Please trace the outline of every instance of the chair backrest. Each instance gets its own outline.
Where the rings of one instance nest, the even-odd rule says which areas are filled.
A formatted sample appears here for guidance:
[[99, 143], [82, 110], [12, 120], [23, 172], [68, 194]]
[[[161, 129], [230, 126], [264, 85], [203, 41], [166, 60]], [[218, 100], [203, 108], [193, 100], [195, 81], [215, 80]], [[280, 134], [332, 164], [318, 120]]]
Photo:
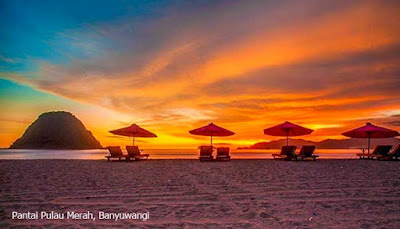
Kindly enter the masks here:
[[373, 154], [377, 154], [387, 156], [389, 152], [392, 147], [391, 145], [377, 145], [373, 152], [371, 153]]
[[213, 147], [211, 146], [200, 146], [200, 155], [203, 156], [207, 156], [212, 155], [213, 149]]
[[291, 145], [289, 146], [282, 146], [281, 151], [280, 155], [281, 153], [281, 155], [292, 156], [296, 156], [295, 153], [295, 152], [297, 148], [297, 146]]
[[217, 155], [225, 155], [229, 156], [229, 154], [230, 148], [228, 147], [221, 147], [217, 148]]
[[140, 156], [140, 154], [141, 154], [138, 146], [126, 146], [126, 150], [127, 150], [129, 156], [133, 157], [136, 156]]
[[122, 150], [121, 150], [120, 146], [107, 146], [109, 147], [105, 147], [108, 149], [111, 156], [122, 156], [123, 154]]
[[314, 152], [314, 151], [316, 147], [315, 145], [303, 145], [300, 150], [299, 155], [309, 156], [313, 156]]
[[400, 156], [400, 144], [399, 144], [391, 151], [390, 155], [396, 156]]

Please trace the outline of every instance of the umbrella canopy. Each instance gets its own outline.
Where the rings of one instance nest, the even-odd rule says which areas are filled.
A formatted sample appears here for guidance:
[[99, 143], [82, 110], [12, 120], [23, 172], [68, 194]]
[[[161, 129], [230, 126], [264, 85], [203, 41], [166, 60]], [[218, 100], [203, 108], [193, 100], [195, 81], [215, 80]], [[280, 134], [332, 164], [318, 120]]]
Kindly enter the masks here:
[[133, 146], [134, 144], [135, 137], [157, 137], [156, 135], [142, 128], [135, 124], [132, 124], [131, 126], [118, 129], [110, 131], [108, 132], [118, 135], [133, 137]]
[[195, 135], [210, 136], [211, 138], [211, 147], [212, 145], [212, 137], [215, 136], [230, 136], [236, 134], [233, 132], [218, 126], [212, 123], [209, 124], [205, 126], [189, 131], [189, 133]]
[[288, 146], [288, 137], [291, 136], [299, 136], [311, 134], [314, 131], [311, 129], [309, 129], [287, 121], [283, 123], [263, 130], [265, 135], [278, 136], [286, 136], [287, 144]]
[[395, 137], [400, 135], [399, 132], [385, 128], [377, 126], [374, 125], [368, 122], [366, 125], [352, 130], [342, 133], [342, 135], [353, 138], [368, 138], [368, 155], [370, 152], [370, 139], [373, 138], [388, 138]]

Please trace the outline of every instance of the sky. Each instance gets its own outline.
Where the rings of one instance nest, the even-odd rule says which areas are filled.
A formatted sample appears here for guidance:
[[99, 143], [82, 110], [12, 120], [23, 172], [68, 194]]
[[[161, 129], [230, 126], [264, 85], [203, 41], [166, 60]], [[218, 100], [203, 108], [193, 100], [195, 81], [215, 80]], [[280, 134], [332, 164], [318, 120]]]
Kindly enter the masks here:
[[212, 122], [235, 132], [234, 136], [214, 139], [215, 143], [237, 146], [246, 146], [257, 142], [275, 140], [280, 137], [264, 136], [262, 130], [287, 120], [315, 130], [311, 135], [301, 138], [317, 141], [329, 138], [345, 138], [341, 133], [369, 122], [400, 131], [400, 5], [398, 1], [322, 1], [318, 0], [280, 1], [177, 1], [170, 0], [150, 1], [85, 1], [38, 1], [2, 0], [0, 6], [0, 147], [7, 147], [22, 135], [24, 131], [41, 113], [56, 110], [69, 111], [79, 118], [103, 145], [130, 145], [131, 139], [113, 135], [107, 131], [135, 123], [157, 134], [159, 138], [139, 139], [135, 141], [143, 148], [190, 148], [209, 143], [207, 137], [190, 135], [188, 131]]

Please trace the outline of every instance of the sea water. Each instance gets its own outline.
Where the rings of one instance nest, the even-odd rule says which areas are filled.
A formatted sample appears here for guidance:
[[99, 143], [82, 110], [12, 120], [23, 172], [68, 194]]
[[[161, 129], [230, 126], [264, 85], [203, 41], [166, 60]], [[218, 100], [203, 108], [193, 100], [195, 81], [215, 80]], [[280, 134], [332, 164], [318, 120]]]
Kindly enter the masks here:
[[[46, 150], [4, 149], [0, 149], [0, 160], [3, 159], [71, 159], [94, 160], [104, 160], [106, 155], [108, 155], [108, 150], [104, 149], [88, 150]], [[149, 159], [197, 159], [199, 152], [197, 149], [147, 149], [143, 148], [143, 153], [150, 154]], [[252, 149], [231, 149], [231, 155], [232, 159], [272, 159], [272, 153], [279, 153], [279, 149], [258, 150]], [[316, 154], [320, 156], [319, 159], [357, 159], [356, 154], [362, 151], [358, 149], [316, 149]], [[125, 150], [122, 151], [126, 154]]]

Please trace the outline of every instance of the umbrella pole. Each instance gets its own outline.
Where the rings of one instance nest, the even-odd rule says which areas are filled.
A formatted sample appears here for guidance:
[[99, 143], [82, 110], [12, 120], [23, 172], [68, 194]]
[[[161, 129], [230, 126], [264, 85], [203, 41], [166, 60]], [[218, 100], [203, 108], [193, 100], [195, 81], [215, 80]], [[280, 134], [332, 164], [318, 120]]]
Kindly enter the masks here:
[[370, 133], [368, 133], [368, 157], [370, 153]]
[[287, 141], [287, 147], [288, 145], [288, 140], [289, 130], [287, 130], [287, 139], [286, 143]]
[[133, 137], [133, 138], [133, 143], [132, 141], [133, 145], [134, 147], [135, 137]]
[[211, 147], [212, 145], [212, 137], [214, 136], [211, 136], [210, 141]]

